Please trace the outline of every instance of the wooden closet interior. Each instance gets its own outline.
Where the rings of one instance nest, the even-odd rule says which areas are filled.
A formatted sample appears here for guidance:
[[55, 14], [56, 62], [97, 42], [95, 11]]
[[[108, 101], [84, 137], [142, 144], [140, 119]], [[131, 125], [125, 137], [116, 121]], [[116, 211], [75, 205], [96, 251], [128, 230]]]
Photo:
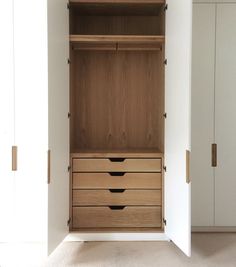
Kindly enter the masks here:
[[70, 226], [71, 230], [82, 231], [109, 231], [113, 229], [117, 231], [148, 231], [152, 230], [162, 231], [163, 205], [163, 164], [164, 142], [164, 86], [165, 0], [71, 0], [69, 5], [70, 21], [70, 141], [71, 163], [71, 189], [70, 210], [72, 222]]

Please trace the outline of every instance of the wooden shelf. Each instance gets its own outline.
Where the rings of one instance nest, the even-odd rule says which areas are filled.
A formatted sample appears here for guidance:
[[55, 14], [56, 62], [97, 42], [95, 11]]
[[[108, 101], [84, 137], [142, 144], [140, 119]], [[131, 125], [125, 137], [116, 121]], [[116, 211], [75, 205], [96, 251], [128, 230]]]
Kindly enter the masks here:
[[70, 35], [70, 42], [75, 43], [79, 42], [86, 43], [99, 43], [97, 42], [106, 43], [153, 43], [160, 44], [164, 43], [165, 39], [166, 38], [162, 35]]
[[69, 2], [73, 4], [82, 3], [89, 4], [93, 3], [94, 4], [102, 4], [106, 3], [111, 4], [109, 3], [116, 4], [131, 4], [129, 3], [136, 4], [165, 4], [166, 1], [164, 0], [70, 0]]
[[138, 233], [142, 232], [151, 233], [163, 233], [163, 228], [159, 227], [142, 228], [129, 227], [131, 228], [77, 228], [70, 230], [70, 233], [74, 234], [87, 233], [118, 233], [122, 232], [127, 233]]
[[126, 149], [122, 150], [85, 150], [73, 151], [73, 153], [71, 153], [71, 157], [96, 158], [114, 158], [118, 157], [125, 158], [161, 158], [165, 155], [164, 154], [158, 150], [152, 149]]

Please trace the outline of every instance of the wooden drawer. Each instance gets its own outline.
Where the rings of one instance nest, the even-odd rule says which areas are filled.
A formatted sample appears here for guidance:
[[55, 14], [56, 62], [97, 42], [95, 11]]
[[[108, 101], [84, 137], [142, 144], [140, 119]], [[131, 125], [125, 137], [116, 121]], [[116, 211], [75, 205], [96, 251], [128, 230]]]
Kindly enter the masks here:
[[129, 189], [161, 189], [162, 185], [162, 177], [161, 173], [129, 173], [115, 172], [113, 173], [73, 173], [73, 181], [72, 188], [75, 189], [114, 189], [118, 188]]
[[113, 189], [109, 190], [73, 190], [73, 206], [87, 206], [106, 205], [104, 206], [113, 205], [151, 205], [161, 205], [162, 200], [161, 195], [161, 190], [128, 190]]
[[92, 228], [115, 227], [161, 227], [162, 223], [161, 222], [161, 207], [126, 207], [122, 209], [114, 210], [108, 207], [73, 207], [73, 218], [72, 223], [74, 229], [79, 228]]
[[121, 158], [103, 159], [80, 159], [76, 158], [78, 159], [73, 159], [73, 172], [161, 172], [161, 166], [162, 168], [161, 160], [160, 158], [156, 159], [125, 159]]

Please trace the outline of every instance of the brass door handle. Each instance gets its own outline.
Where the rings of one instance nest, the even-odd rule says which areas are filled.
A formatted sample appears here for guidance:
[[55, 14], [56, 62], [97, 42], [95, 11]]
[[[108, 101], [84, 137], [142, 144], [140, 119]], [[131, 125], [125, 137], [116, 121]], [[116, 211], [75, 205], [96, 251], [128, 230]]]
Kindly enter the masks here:
[[217, 167], [217, 144], [213, 143], [215, 144], [212, 144], [212, 167]]
[[17, 146], [12, 146], [12, 171], [17, 171]]
[[51, 180], [51, 152], [52, 151], [48, 150], [47, 155], [47, 183], [50, 184]]
[[188, 150], [186, 150], [186, 182], [188, 185], [191, 181], [190, 176], [190, 151]]

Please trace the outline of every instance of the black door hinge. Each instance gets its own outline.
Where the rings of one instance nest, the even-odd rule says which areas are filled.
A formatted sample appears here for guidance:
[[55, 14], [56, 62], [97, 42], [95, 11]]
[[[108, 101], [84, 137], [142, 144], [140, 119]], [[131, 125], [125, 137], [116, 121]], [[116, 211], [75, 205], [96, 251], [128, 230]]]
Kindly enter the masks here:
[[168, 9], [168, 5], [167, 3], [164, 7], [164, 11], [167, 11]]
[[67, 9], [70, 9], [70, 5], [71, 4], [67, 3]]
[[163, 223], [166, 227], [167, 222], [166, 219], [163, 218]]
[[167, 117], [167, 113], [164, 113], [163, 116], [166, 120]]
[[164, 65], [167, 65], [167, 59], [164, 60]]
[[164, 171], [166, 172], [167, 171], [167, 167], [165, 166], [163, 166]]
[[67, 60], [68, 65], [69, 64], [71, 63], [71, 62], [69, 58]]
[[67, 222], [67, 226], [70, 226], [71, 220], [71, 218], [69, 218]]
[[68, 166], [68, 172], [70, 172], [71, 168], [71, 166]]
[[69, 111], [68, 113], [68, 118], [72, 117], [71, 116], [71, 113]]

